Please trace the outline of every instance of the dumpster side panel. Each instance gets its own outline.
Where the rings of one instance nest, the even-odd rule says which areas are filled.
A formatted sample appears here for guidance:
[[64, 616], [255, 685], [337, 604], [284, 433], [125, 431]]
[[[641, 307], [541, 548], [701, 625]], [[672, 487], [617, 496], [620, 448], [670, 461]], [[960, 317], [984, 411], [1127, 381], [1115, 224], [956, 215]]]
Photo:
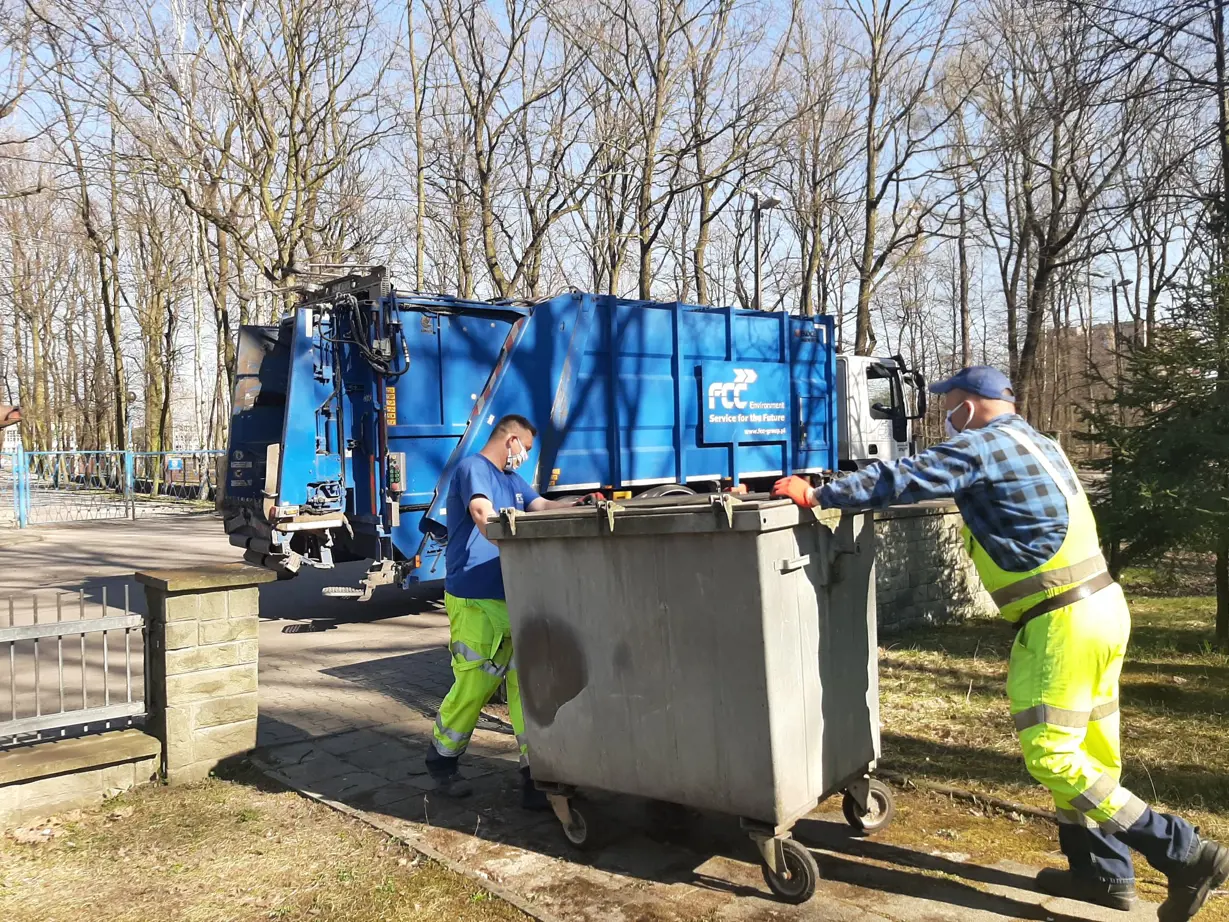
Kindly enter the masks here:
[[768, 722], [772, 753], [772, 783], [775, 798], [773, 815], [752, 817], [775, 825], [788, 824], [811, 810], [822, 796], [823, 737], [824, 733], [820, 660], [816, 654], [820, 646], [818, 613], [822, 605], [810, 578], [815, 566], [792, 568], [792, 562], [807, 554], [817, 555], [825, 544], [814, 525], [780, 529], [762, 534], [758, 543], [758, 571], [762, 596], [761, 617], [768, 683], [764, 719]]
[[614, 534], [596, 531], [592, 520], [552, 518], [550, 513], [520, 518], [516, 534], [502, 534], [501, 552], [535, 778], [658, 799], [755, 819], [777, 826], [787, 826], [876, 760], [878, 753], [877, 666], [874, 619], [873, 522], [867, 515], [845, 516], [834, 536], [814, 521], [799, 522], [792, 506], [750, 513], [760, 530], [719, 527], [707, 507], [679, 511], [675, 528], [651, 534], [635, 531], [672, 516], [664, 509], [642, 519], [616, 517]]
[[842, 553], [835, 560], [834, 579], [827, 591], [828, 603], [820, 608], [820, 666], [825, 693], [823, 701], [825, 772], [827, 786], [840, 783], [864, 765], [880, 758], [880, 741], [874, 515], [870, 514], [843, 517], [837, 536]]
[[769, 685], [760, 617], [759, 581], [754, 576], [756, 534], [671, 535], [669, 553], [661, 553], [662, 538], [510, 540], [500, 546], [504, 570], [535, 778], [638, 795], [770, 821], [776, 813], [770, 730], [764, 707]]
[[[834, 535], [818, 525], [795, 527], [799, 557], [806, 556], [809, 562], [776, 583], [788, 597], [796, 597], [799, 608], [808, 607], [814, 630], [807, 652], [816, 666], [818, 682], [814, 690], [807, 686], [809, 708], [802, 717], [803, 728], [777, 728], [784, 733], [808, 734], [809, 756], [819, 758], [809, 769], [819, 797], [827, 796], [877, 759], [879, 751], [877, 696], [877, 651], [875, 630], [873, 521], [865, 515], [843, 517]], [[767, 580], [774, 576], [769, 560], [761, 563], [761, 572]]]

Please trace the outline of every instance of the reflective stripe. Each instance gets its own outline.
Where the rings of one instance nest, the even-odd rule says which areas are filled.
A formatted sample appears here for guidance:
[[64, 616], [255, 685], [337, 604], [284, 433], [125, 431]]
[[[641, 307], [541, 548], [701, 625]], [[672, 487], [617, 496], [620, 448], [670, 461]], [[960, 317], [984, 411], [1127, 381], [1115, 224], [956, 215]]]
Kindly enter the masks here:
[[1119, 786], [1117, 781], [1108, 774], [1102, 774], [1084, 791], [1071, 799], [1071, 806], [1086, 814], [1096, 809], [1113, 794]]
[[1079, 729], [1086, 727], [1090, 719], [1090, 712], [1072, 710], [1044, 704], [1040, 704], [1015, 714], [1013, 720], [1017, 730], [1022, 731], [1041, 724]]
[[1056, 810], [1056, 816], [1058, 824], [1083, 826], [1085, 828], [1097, 828], [1097, 823], [1091, 820], [1076, 810], [1058, 807]]
[[487, 660], [488, 657], [475, 651], [466, 644], [457, 640], [451, 644], [451, 651], [453, 655], [459, 656], [470, 662], [478, 662]]
[[1092, 709], [1089, 716], [1089, 721], [1094, 722], [1104, 719], [1118, 712], [1119, 708], [1119, 700], [1116, 698], [1111, 701], [1097, 706]]
[[472, 734], [471, 733], [463, 734], [448, 728], [442, 721], [442, 716], [437, 715], [435, 726], [438, 732], [448, 739], [460, 745], [466, 744], [469, 740]]
[[509, 665], [499, 666], [494, 663], [486, 656], [477, 652], [463, 642], [457, 641], [451, 644], [451, 652], [468, 662], [482, 663], [479, 667], [482, 671], [496, 678], [503, 678], [507, 673]]
[[1148, 808], [1147, 804], [1139, 798], [1132, 794], [1126, 803], [1121, 807], [1108, 819], [1099, 826], [1107, 834], [1114, 834], [1125, 831], [1135, 824], [1143, 815]]
[[1103, 555], [1099, 554], [1066, 567], [1049, 570], [1027, 577], [1009, 585], [1002, 587], [991, 594], [992, 600], [1001, 608], [1040, 592], [1082, 582], [1089, 578], [1107, 570], [1107, 565]]
[[435, 751], [446, 758], [455, 758], [462, 754], [463, 750], [459, 749], [455, 750], [449, 748], [438, 739], [433, 738], [432, 744]]

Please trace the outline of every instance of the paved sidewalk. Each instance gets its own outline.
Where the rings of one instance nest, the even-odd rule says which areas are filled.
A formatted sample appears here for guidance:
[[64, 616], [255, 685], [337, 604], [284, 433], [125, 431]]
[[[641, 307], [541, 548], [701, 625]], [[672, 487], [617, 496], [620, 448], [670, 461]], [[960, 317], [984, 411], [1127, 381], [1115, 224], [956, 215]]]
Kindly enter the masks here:
[[591, 922], [728, 922], [776, 919], [822, 922], [999, 922], [1008, 918], [1059, 922], [1155, 919], [1155, 905], [1145, 905], [1129, 915], [1049, 898], [1031, 889], [1034, 870], [1010, 864], [988, 867], [854, 837], [839, 815], [825, 807], [795, 827], [795, 836], [815, 851], [822, 875], [814, 900], [800, 907], [774, 902], [762, 880], [756, 852], [733, 818], [688, 812], [674, 817], [639, 799], [589, 793], [583, 798], [596, 846], [583, 854], [568, 846], [553, 814], [530, 814], [519, 808], [520, 778], [514, 739], [501, 733], [479, 730], [463, 764], [476, 793], [462, 802], [432, 795], [423, 760], [430, 736], [431, 720], [420, 717], [393, 724], [350, 731], [309, 741], [264, 747], [256, 756], [271, 776], [314, 797], [343, 805], [383, 829], [428, 846], [445, 859], [516, 897], [522, 907], [551, 922], [581, 919]]
[[[1142, 920], [1155, 918], [1155, 905], [1125, 915], [1044, 897], [1030, 889], [1033, 871], [1013, 866], [989, 867], [852, 837], [839, 815], [822, 812], [795, 827], [796, 838], [816, 850], [822, 876], [815, 899], [803, 907], [788, 907], [769, 898], [753, 846], [730, 817], [692, 815], [674, 825], [642, 800], [589, 794], [591, 821], [604, 845], [583, 856], [569, 848], [552, 814], [528, 814], [520, 810], [516, 744], [494, 706], [472, 742], [463, 770], [475, 782], [475, 796], [457, 805], [430, 794], [423, 763], [435, 710], [450, 684], [447, 626], [436, 588], [409, 593], [382, 588], [368, 604], [321, 597], [321, 586], [356, 583], [365, 566], [351, 564], [261, 586], [259, 757], [282, 782], [359, 812], [381, 827], [430, 846], [451, 862], [511, 893], [542, 918], [564, 922], [726, 922], [776, 919], [815, 922], [990, 922], [994, 920]], [[0, 533], [0, 593], [85, 585], [89, 593], [120, 592], [134, 569], [238, 560], [214, 517], [33, 528], [13, 544]], [[131, 592], [135, 610], [143, 610], [143, 594]]]

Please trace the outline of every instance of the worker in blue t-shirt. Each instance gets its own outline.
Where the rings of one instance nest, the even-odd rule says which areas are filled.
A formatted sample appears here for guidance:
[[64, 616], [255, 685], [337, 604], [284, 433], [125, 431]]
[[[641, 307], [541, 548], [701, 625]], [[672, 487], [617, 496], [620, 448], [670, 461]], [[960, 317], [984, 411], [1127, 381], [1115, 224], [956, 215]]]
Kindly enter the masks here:
[[450, 797], [466, 797], [473, 789], [458, 774], [458, 761], [468, 744], [482, 710], [502, 681], [506, 681], [510, 717], [520, 750], [526, 809], [549, 809], [547, 799], [534, 787], [529, 773], [522, 707], [517, 672], [512, 663], [513, 649], [498, 548], [486, 536], [488, 519], [502, 509], [537, 511], [576, 504], [543, 499], [517, 471], [527, 458], [538, 431], [524, 416], [508, 415], [500, 419], [482, 451], [459, 462], [453, 474], [447, 497], [448, 541], [446, 551], [445, 605], [449, 620], [454, 682], [437, 715], [427, 766], [438, 792]]

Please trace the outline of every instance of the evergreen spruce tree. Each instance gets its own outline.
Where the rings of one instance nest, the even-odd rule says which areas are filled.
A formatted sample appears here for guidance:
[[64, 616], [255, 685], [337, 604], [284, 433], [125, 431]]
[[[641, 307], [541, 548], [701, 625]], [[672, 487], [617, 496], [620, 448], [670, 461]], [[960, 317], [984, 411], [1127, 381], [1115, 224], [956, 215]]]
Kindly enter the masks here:
[[1151, 343], [1130, 348], [1124, 356], [1123, 376], [1113, 397], [1097, 402], [1087, 416], [1092, 440], [1109, 446], [1109, 458], [1099, 465], [1107, 475], [1093, 493], [1103, 538], [1110, 550], [1111, 570], [1154, 560], [1168, 550], [1180, 549], [1215, 553], [1217, 604], [1216, 641], [1229, 649], [1229, 277], [1223, 260], [1215, 260], [1211, 272], [1179, 291], [1171, 316], [1155, 330]]

